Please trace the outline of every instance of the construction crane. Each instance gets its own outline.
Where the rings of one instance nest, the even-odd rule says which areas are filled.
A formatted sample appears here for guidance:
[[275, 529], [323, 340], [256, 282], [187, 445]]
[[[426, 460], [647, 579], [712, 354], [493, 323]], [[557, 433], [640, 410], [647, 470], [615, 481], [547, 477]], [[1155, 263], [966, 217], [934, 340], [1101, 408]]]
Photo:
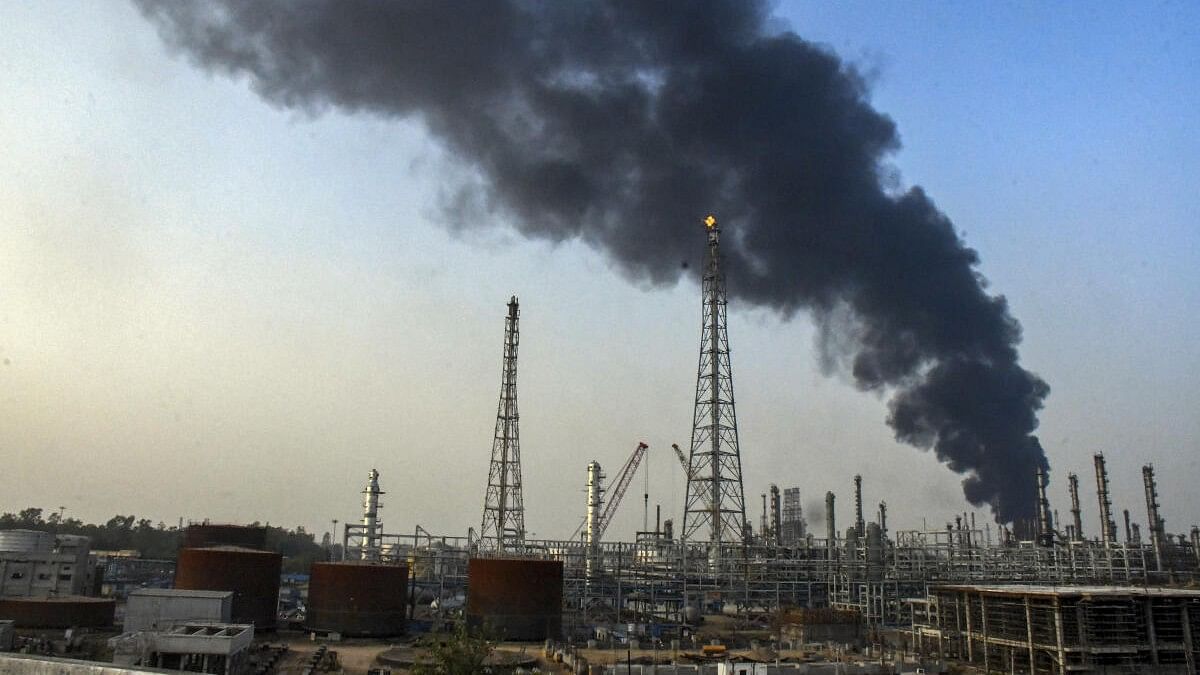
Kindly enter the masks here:
[[690, 478], [689, 460], [685, 454], [677, 444], [672, 444], [672, 447], [686, 475]]
[[649, 446], [645, 442], [640, 442], [632, 454], [623, 466], [618, 475], [615, 487], [610, 491], [611, 496], [604, 505], [596, 535], [597, 540], [601, 539], [618, 507]]
[[[622, 467], [617, 477], [615, 485], [610, 491], [611, 497], [605, 501], [593, 536], [596, 543], [600, 540], [610, 524], [615, 513], [626, 491], [642, 461], [649, 447], [645, 442], [640, 442]], [[586, 518], [572, 535], [571, 539], [575, 538], [583, 528]]]

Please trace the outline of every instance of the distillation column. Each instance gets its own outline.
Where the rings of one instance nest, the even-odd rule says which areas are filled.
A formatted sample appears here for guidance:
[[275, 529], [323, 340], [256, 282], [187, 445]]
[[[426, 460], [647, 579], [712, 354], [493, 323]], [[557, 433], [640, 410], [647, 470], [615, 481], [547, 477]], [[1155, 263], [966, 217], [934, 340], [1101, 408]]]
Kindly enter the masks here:
[[826, 496], [827, 543], [828, 546], [831, 551], [836, 548], [837, 538], [835, 511], [835, 494], [831, 491], [827, 491]]
[[1112, 515], [1112, 507], [1109, 492], [1109, 482], [1105, 459], [1103, 453], [1095, 453], [1094, 462], [1097, 486], [1097, 495], [1099, 504], [1102, 541], [1105, 545], [1112, 545], [1116, 543], [1116, 525]]
[[587, 505], [585, 530], [586, 562], [586, 573], [589, 578], [594, 577], [599, 543], [597, 534], [600, 524], [600, 517], [602, 512], [603, 476], [601, 465], [593, 460], [587, 465]]
[[782, 515], [780, 491], [776, 484], [771, 484], [769, 489], [770, 493], [770, 525], [771, 543], [776, 546], [782, 545]]
[[1081, 520], [1081, 511], [1079, 497], [1079, 491], [1078, 476], [1074, 473], [1068, 473], [1068, 483], [1071, 502], [1071, 511], [1073, 524], [1072, 541], [1079, 542], [1083, 541], [1083, 534]]
[[1147, 515], [1151, 541], [1155, 556], [1156, 569], [1160, 572], [1163, 568], [1164, 522], [1160, 515], [1158, 498], [1154, 473], [1153, 465], [1145, 465], [1142, 469], [1147, 509]]
[[861, 539], [865, 536], [865, 526], [863, 512], [862, 487], [862, 475], [854, 475], [854, 482], [855, 514], [855, 522], [854, 526], [856, 536]]
[[364, 560], [374, 560], [378, 559], [380, 552], [382, 528], [382, 523], [379, 517], [379, 510], [382, 506], [380, 496], [385, 493], [380, 489], [379, 480], [380, 473], [375, 469], [371, 469], [368, 475], [368, 480], [362, 492], [363, 496], [363, 514], [362, 523], [364, 531], [363, 546], [360, 557]]
[[1049, 547], [1053, 545], [1054, 539], [1054, 529], [1052, 521], [1046, 492], [1047, 478], [1045, 470], [1039, 465], [1036, 470], [1037, 498], [1037, 541], [1040, 546]]

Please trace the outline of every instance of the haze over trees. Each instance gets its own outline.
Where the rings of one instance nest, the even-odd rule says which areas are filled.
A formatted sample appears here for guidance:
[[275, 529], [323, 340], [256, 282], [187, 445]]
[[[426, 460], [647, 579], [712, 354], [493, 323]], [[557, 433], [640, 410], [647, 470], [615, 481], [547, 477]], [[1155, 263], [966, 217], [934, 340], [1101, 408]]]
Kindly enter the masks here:
[[[182, 538], [182, 530], [177, 526], [172, 526], [131, 515], [115, 515], [103, 524], [89, 524], [75, 518], [64, 518], [62, 512], [52, 512], [44, 516], [43, 508], [29, 507], [16, 512], [0, 514], [0, 529], [28, 529], [68, 535], [81, 535], [89, 538], [92, 550], [136, 550], [142, 558], [175, 560]], [[267, 524], [266, 548], [284, 555], [283, 571], [307, 573], [312, 562], [326, 560], [329, 553], [316, 542], [313, 535], [300, 526], [293, 530]]]

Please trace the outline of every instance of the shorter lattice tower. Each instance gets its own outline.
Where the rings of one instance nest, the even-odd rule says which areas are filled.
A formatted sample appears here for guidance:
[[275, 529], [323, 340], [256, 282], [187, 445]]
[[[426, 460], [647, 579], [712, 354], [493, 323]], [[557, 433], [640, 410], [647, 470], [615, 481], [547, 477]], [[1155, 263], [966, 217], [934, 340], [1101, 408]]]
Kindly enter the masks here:
[[517, 298], [513, 296], [509, 302], [505, 325], [504, 348], [501, 385], [487, 489], [480, 532], [480, 548], [506, 552], [516, 552], [524, 549], [525, 531], [519, 442], [519, 420], [516, 383], [519, 336], [519, 307]]

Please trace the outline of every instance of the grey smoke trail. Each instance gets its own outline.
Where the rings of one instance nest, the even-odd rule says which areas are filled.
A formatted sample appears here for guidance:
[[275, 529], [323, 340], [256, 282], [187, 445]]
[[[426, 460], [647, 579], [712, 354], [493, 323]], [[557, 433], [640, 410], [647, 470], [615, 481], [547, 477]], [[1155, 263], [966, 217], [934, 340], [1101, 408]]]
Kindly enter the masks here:
[[789, 315], [806, 309], [816, 316], [829, 360], [848, 367], [860, 389], [892, 391], [889, 421], [901, 441], [932, 450], [953, 470], [965, 474], [964, 491], [971, 504], [989, 504], [1001, 521], [1032, 516], [1034, 468], [1048, 463], [1033, 430], [1048, 386], [1018, 364], [1019, 327], [1002, 297], [987, 294], [976, 256], [919, 187], [896, 195], [885, 189], [886, 157], [900, 145], [893, 122], [870, 106], [864, 79], [837, 57], [789, 32], [771, 31], [766, 3], [743, 0], [656, 2], [515, 0], [376, 2], [309, 0], [193, 2], [138, 0], [138, 6], [169, 43], [203, 68], [246, 77], [256, 92], [276, 105], [318, 111], [328, 108], [419, 119], [474, 176], [447, 208], [465, 224], [479, 208], [502, 214], [527, 236], [552, 240], [581, 239], [604, 253], [632, 277], [668, 285], [687, 273], [679, 263], [697, 255], [697, 220], [710, 210], [728, 224], [730, 291], [740, 299]]

